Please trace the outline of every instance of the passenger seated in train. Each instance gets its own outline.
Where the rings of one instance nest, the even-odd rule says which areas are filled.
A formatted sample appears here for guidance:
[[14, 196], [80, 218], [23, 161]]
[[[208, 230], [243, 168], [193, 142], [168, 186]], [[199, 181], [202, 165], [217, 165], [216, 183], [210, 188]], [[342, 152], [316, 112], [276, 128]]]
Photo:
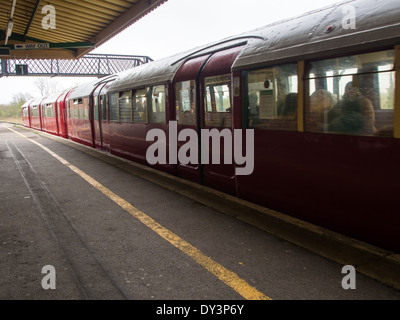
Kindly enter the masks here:
[[259, 114], [259, 112], [258, 97], [256, 93], [251, 93], [249, 96], [249, 115], [252, 116], [258, 116]]
[[328, 91], [324, 89], [318, 89], [310, 96], [309, 103], [309, 113], [307, 116], [307, 124], [313, 131], [320, 132], [325, 132], [330, 113], [332, 109], [336, 103], [336, 100], [332, 94]]
[[372, 135], [376, 131], [374, 123], [375, 123], [375, 113], [371, 101], [364, 97], [360, 92], [358, 88], [352, 85], [350, 81], [346, 86], [344, 96], [333, 109], [330, 116], [331, 120], [328, 129], [331, 132], [354, 134]]
[[291, 117], [296, 117], [297, 115], [297, 109], [298, 97], [297, 93], [290, 93], [286, 95], [285, 99], [280, 116], [286, 117], [290, 116]]

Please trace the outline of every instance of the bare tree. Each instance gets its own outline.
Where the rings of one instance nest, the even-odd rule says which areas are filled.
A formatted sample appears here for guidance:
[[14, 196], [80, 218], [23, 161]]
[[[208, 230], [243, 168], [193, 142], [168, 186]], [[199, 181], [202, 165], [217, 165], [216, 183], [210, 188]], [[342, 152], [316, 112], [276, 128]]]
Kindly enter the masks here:
[[38, 78], [35, 82], [36, 87], [39, 89], [41, 96], [46, 96], [56, 92], [59, 91], [59, 85], [57, 81], [51, 78]]

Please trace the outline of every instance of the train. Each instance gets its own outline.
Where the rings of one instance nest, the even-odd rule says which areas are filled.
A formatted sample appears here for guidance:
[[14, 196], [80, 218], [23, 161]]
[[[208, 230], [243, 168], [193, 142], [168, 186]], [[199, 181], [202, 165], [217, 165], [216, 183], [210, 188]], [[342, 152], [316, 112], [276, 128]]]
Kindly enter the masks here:
[[[400, 253], [400, 212], [397, 200], [400, 176], [400, 2], [396, 0], [353, 0], [342, 2], [214, 42], [83, 84], [55, 94], [26, 102], [22, 107], [23, 126], [50, 133], [212, 188], [395, 253]], [[244, 164], [233, 157], [233, 153], [240, 158], [247, 149], [253, 168], [246, 174], [237, 174]], [[163, 150], [166, 161], [149, 161], [149, 150], [157, 143]], [[215, 144], [207, 156], [201, 147], [207, 139]], [[202, 137], [203, 130], [209, 130], [215, 136]], [[158, 158], [161, 149], [153, 153], [153, 157]], [[215, 157], [229, 161], [213, 161]], [[220, 141], [213, 141], [216, 134]], [[189, 144], [191, 138], [197, 142]]]

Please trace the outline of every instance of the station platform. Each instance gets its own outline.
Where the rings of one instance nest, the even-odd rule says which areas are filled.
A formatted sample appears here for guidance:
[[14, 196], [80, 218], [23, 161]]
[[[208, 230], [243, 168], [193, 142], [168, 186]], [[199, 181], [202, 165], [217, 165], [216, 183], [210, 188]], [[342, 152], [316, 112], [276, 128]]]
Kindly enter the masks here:
[[[2, 273], [0, 280], [0, 300], [79, 300], [83, 299], [106, 300], [372, 300], [400, 300], [400, 257], [395, 254], [220, 192], [56, 136], [8, 123], [0, 123], [0, 217], [0, 266]], [[344, 289], [343, 282], [346, 275], [341, 270], [346, 264], [355, 267], [356, 287]], [[53, 273], [43, 271], [45, 266], [53, 267], [55, 278], [48, 278]], [[56, 284], [55, 288], [45, 288], [47, 284]]]

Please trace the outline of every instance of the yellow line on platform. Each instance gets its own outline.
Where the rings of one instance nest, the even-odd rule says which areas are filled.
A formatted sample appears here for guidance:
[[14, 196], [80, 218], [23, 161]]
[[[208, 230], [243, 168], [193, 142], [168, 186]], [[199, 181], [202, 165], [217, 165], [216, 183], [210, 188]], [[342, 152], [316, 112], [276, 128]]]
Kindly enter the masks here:
[[143, 212], [136, 208], [128, 202], [117, 195], [90, 176], [60, 156], [41, 144], [10, 128], [9, 129], [15, 133], [23, 137], [41, 148], [81, 177], [91, 185], [101, 192], [153, 231], [190, 257], [207, 270], [246, 299], [251, 300], [272, 300], [270, 298], [250, 285], [244, 280], [240, 278], [237, 274], [229, 270], [204, 254], [198, 249], [161, 225]]

